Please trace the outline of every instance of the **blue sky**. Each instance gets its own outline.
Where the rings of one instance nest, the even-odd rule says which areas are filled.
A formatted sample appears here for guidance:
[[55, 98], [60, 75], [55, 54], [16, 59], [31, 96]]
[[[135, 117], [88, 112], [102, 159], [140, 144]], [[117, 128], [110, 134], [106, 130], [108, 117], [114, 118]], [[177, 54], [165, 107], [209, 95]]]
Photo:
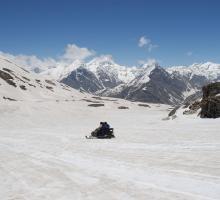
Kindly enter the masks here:
[[28, 0], [6, 1], [0, 0], [0, 51], [11, 54], [35, 55], [42, 59], [48, 57], [55, 58], [60, 57], [68, 44], [74, 44], [80, 47], [84, 47], [94, 52], [95, 51], [97, 56], [108, 54], [112, 55], [116, 62], [126, 65], [135, 65], [140, 61], [154, 58], [159, 61], [162, 66], [179, 65], [187, 65], [196, 62], [200, 62], [211, 61], [220, 63], [220, 1], [214, 0], [105, 0]]

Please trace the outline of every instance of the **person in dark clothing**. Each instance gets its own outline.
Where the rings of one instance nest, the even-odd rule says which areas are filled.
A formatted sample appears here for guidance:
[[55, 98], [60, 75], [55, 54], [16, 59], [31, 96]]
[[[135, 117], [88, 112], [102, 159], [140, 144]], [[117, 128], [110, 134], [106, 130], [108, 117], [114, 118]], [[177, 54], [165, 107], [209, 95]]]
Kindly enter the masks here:
[[108, 135], [110, 126], [109, 125], [107, 122], [103, 122], [102, 125], [100, 132], [100, 136], [102, 137], [106, 135]]
[[113, 128], [110, 128], [110, 125], [106, 122], [100, 122], [100, 126], [91, 133], [91, 134], [93, 137], [102, 138], [110, 138], [114, 137], [113, 132]]
[[110, 127], [110, 126], [107, 122], [103, 122], [103, 127], [107, 129], [111, 128]]
[[91, 134], [93, 137], [98, 137], [99, 136], [101, 131], [103, 127], [104, 122], [100, 122], [100, 123], [99, 127], [94, 130]]

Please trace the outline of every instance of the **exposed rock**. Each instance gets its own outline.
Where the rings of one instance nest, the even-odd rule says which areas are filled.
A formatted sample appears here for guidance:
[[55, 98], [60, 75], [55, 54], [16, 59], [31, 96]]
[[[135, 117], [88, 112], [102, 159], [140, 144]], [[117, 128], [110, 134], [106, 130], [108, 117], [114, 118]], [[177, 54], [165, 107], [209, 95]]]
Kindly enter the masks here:
[[41, 80], [37, 79], [34, 80], [39, 84], [42, 89], [43, 87], [43, 86], [41, 82]]
[[18, 68], [22, 69], [22, 70], [27, 73], [31, 73], [29, 71], [21, 67]]
[[3, 99], [11, 101], [18, 101], [15, 99], [3, 96]]
[[186, 108], [191, 104], [196, 101], [197, 101], [202, 98], [203, 95], [202, 90], [200, 90], [191, 95], [186, 98], [183, 103], [185, 108]]
[[16, 87], [17, 87], [16, 84], [11, 80], [15, 79], [8, 73], [1, 70], [0, 71], [0, 78], [1, 78], [10, 85]]
[[208, 85], [203, 87], [202, 89], [203, 93], [203, 98], [211, 97], [212, 96], [217, 96], [215, 95], [220, 94], [220, 82], [215, 82], [217, 83], [212, 83]]
[[36, 88], [36, 86], [32, 84], [27, 84], [30, 86]]
[[30, 81], [30, 79], [26, 77], [23, 76], [21, 77], [27, 81]]
[[12, 75], [18, 80], [24, 83], [26, 83], [23, 79], [19, 78], [15, 73], [11, 72]]
[[94, 107], [101, 107], [105, 105], [103, 104], [90, 104], [87, 106]]
[[181, 106], [176, 106], [176, 107], [172, 109], [168, 115], [170, 118], [170, 116], [174, 116], [176, 112], [180, 107]]
[[1, 70], [0, 71], [0, 77], [5, 80], [12, 79], [14, 78], [10, 75], [10, 74], [5, 72]]
[[138, 106], [142, 107], [146, 107], [150, 108], [151, 107], [147, 104], [138, 104]]
[[23, 90], [27, 90], [26, 86], [24, 85], [20, 85], [20, 88]]
[[[184, 109], [185, 109], [183, 113], [185, 115], [195, 114], [198, 113], [198, 116], [199, 114], [201, 118], [216, 118], [220, 117], [220, 82], [215, 82], [217, 83], [212, 83], [208, 85], [203, 87], [202, 92], [199, 92], [199, 91], [192, 95], [184, 101], [182, 106], [177, 106], [169, 113], [169, 117], [168, 118], [172, 116], [175, 116], [176, 112], [180, 107]], [[202, 100], [201, 99], [201, 95], [202, 97], [203, 95]]]
[[56, 84], [50, 80], [45, 80], [45, 82], [51, 85], [52, 85], [56, 86]]
[[203, 98], [201, 104], [201, 109], [202, 107], [201, 114], [201, 118], [216, 118], [220, 117], [220, 96], [216, 96], [219, 94], [220, 94], [220, 82], [216, 82], [208, 85], [204, 87], [203, 88]]
[[195, 102], [190, 105], [189, 104], [189, 109], [184, 111], [183, 114], [187, 115], [191, 114], [195, 114], [201, 107], [201, 102], [199, 101], [195, 101]]
[[63, 87], [64, 90], [71, 91], [70, 89], [64, 88]]
[[53, 87], [49, 86], [47, 86], [45, 87], [53, 92]]
[[220, 97], [211, 97], [207, 98], [202, 101], [202, 105], [201, 118], [216, 118], [220, 117]]
[[13, 71], [7, 68], [3, 68], [3, 70], [7, 72], [12, 73]]
[[118, 109], [129, 109], [129, 107], [123, 106], [119, 106]]

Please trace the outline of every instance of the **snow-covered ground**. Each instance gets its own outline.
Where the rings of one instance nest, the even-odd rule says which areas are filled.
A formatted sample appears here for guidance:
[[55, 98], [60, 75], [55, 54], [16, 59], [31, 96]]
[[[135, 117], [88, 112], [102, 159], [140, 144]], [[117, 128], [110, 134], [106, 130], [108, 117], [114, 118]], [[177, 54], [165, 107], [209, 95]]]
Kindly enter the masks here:
[[[79, 199], [98, 200], [119, 199], [170, 200], [174, 199], [189, 200], [220, 200], [220, 119], [202, 119], [190, 117], [180, 118], [173, 120], [161, 120], [168, 115], [168, 106], [162, 105], [151, 105], [151, 108], [141, 107], [134, 103], [121, 100], [113, 101], [104, 101], [105, 107], [88, 107], [89, 102], [73, 96], [66, 101], [61, 99], [56, 101], [51, 99], [32, 101], [15, 101], [0, 100], [0, 200], [66, 200]], [[88, 140], [84, 138], [98, 125], [100, 121], [108, 121], [115, 129], [116, 138], [111, 140]], [[122, 110], [118, 109], [118, 106], [128, 106], [130, 109]]]

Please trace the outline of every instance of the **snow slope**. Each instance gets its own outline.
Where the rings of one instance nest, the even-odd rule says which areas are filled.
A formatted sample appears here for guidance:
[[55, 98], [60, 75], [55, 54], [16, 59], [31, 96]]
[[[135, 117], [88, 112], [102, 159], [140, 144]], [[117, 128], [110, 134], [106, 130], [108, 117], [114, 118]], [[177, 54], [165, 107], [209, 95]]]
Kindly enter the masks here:
[[[0, 58], [0, 101], [4, 101], [9, 98], [13, 100], [33, 101], [42, 100], [47, 100], [49, 99], [54, 100], [63, 99], [61, 100], [67, 99], [71, 99], [73, 96], [82, 97], [82, 94], [78, 91], [72, 88], [53, 80], [48, 79], [48, 77], [41, 76], [37, 74], [29, 72], [19, 66], [8, 60], [4, 58]], [[7, 82], [7, 78], [10, 80]], [[6, 78], [3, 77], [6, 76]]]
[[[101, 200], [123, 199], [154, 200], [166, 199], [171, 200], [220, 200], [220, 119], [212, 120], [198, 118], [191, 116], [179, 117], [174, 120], [161, 120], [166, 117], [170, 109], [167, 105], [151, 104], [147, 107], [140, 106], [138, 102], [131, 102], [119, 99], [94, 97], [63, 86], [55, 81], [55, 86], [44, 79], [27, 72], [7, 60], [2, 59], [0, 63], [0, 70], [10, 74], [16, 86], [10, 85], [0, 77], [0, 197], [4, 200], [68, 200], [72, 199]], [[107, 121], [114, 127], [116, 138], [111, 140], [86, 140], [85, 136], [98, 126], [100, 121]], [[91, 104], [104, 104], [104, 107], [90, 107]], [[21, 84], [25, 85], [27, 90], [20, 89]], [[125, 106], [130, 109], [118, 109], [119, 106]], [[16, 102], [2, 97], [15, 98]], [[6, 66], [11, 72], [5, 71]], [[54, 88], [49, 90], [47, 86]]]
[[[127, 199], [144, 199], [159, 200], [163, 199], [200, 200], [218, 200], [220, 196], [220, 149], [219, 120], [205, 120], [192, 118], [179, 119], [167, 121], [160, 120], [167, 115], [167, 106], [151, 104], [151, 108], [141, 107], [134, 103], [121, 100], [113, 101], [101, 100], [106, 106], [98, 108], [88, 107], [89, 102], [80, 100], [70, 101], [52, 101], [47, 100], [35, 103], [19, 101], [15, 102], [7, 101], [0, 101], [0, 108], [1, 112], [0, 119], [0, 193], [1, 199], [55, 200], [84, 199]], [[111, 140], [87, 140], [83, 137], [90, 132], [98, 125], [99, 121], [108, 121], [115, 129], [116, 138]], [[121, 110], [116, 107], [121, 105], [128, 106], [129, 110]]]

